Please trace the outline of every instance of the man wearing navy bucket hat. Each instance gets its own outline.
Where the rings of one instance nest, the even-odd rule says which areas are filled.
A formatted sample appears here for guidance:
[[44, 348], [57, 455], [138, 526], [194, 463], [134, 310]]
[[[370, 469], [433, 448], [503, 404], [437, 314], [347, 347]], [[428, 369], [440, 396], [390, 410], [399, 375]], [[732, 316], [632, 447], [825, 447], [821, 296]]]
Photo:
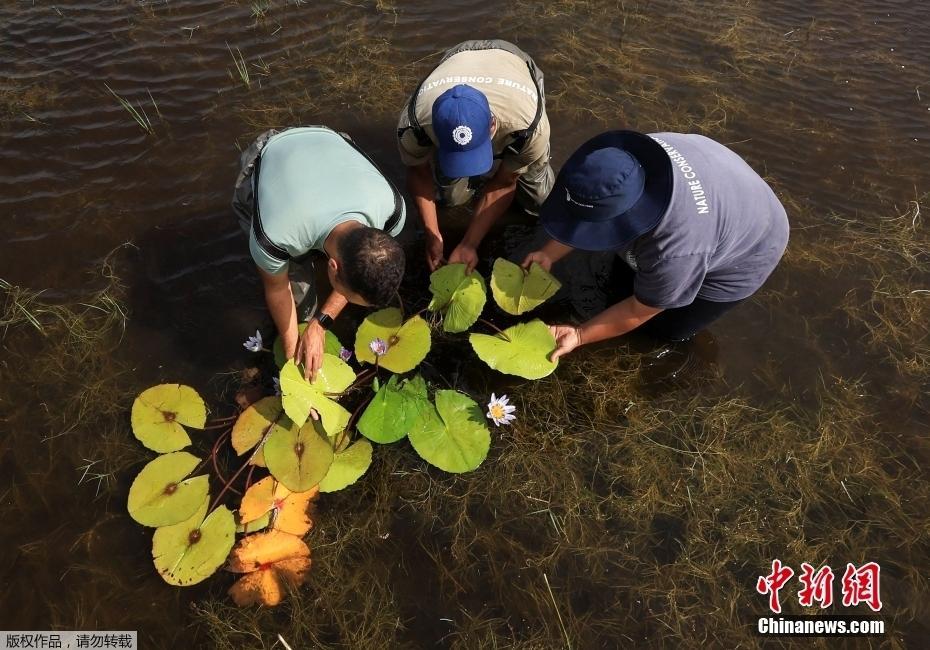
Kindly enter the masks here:
[[401, 159], [407, 167], [407, 184], [424, 226], [427, 264], [432, 271], [445, 261], [443, 237], [438, 223], [437, 205], [461, 205], [478, 196], [468, 229], [447, 260], [452, 263], [466, 263], [469, 273], [478, 261], [476, 249], [487, 233], [515, 199], [528, 211], [536, 214], [556, 178], [549, 163], [549, 124], [544, 105], [543, 75], [530, 57], [516, 46], [503, 40], [472, 40], [452, 47], [412, 94], [400, 115], [397, 134]]
[[541, 224], [551, 239], [524, 259], [524, 268], [535, 261], [547, 269], [574, 249], [617, 252], [611, 289], [622, 300], [578, 326], [550, 325], [558, 344], [552, 358], [563, 356], [579, 346], [619, 336], [640, 327], [663, 339], [686, 340], [757, 291], [776, 267], [786, 248], [789, 230], [786, 212], [770, 187], [737, 154], [717, 142], [696, 134], [659, 133], [646, 135], [630, 131], [610, 131], [585, 142], [565, 163], [540, 214]]

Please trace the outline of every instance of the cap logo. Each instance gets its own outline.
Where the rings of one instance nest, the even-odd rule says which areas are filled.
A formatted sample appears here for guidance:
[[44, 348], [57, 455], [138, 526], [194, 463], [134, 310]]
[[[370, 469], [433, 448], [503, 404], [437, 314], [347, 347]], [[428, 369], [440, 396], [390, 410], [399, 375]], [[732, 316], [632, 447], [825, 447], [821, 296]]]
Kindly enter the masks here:
[[458, 125], [452, 132], [452, 136], [454, 140], [458, 145], [463, 146], [471, 142], [473, 135], [471, 128], [464, 125]]
[[573, 203], [582, 207], [589, 208], [594, 208], [595, 205], [582, 203], [572, 198], [568, 190], [565, 190], [566, 196], [566, 200], [571, 203]]

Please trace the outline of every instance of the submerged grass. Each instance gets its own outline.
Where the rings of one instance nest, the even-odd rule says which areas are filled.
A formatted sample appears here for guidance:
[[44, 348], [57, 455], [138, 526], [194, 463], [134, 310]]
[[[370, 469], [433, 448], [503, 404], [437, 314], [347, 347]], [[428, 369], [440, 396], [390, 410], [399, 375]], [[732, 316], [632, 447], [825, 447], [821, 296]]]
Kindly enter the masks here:
[[[144, 108], [140, 103], [137, 108], [129, 101], [114, 91], [106, 82], [104, 85], [110, 94], [114, 96], [120, 104], [133, 119], [144, 131], [150, 135], [154, 135], [154, 128], [151, 121]], [[150, 93], [149, 94], [150, 99], [159, 115], [158, 107]]]
[[[908, 423], [928, 413], [928, 235], [921, 218], [922, 196], [891, 219], [844, 215], [822, 217], [773, 179], [796, 227], [780, 281], [752, 302], [761, 309], [790, 311], [799, 299], [817, 303], [796, 335], [815, 346], [839, 340], [863, 372], [822, 371], [804, 386], [794, 385], [776, 363], [758, 370], [765, 391], [727, 383], [723, 373], [679, 373], [680, 378], [649, 386], [645, 378], [656, 357], [624, 342], [566, 358], [555, 374], [539, 382], [506, 385], [519, 410], [515, 427], [494, 430], [490, 456], [478, 471], [457, 477], [431, 469], [404, 443], [378, 448], [369, 474], [345, 492], [321, 497], [310, 539], [314, 564], [310, 582], [275, 609], [235, 609], [224, 593], [233, 580], [219, 576], [194, 596], [166, 589], [152, 573], [147, 539], [122, 514], [87, 517], [97, 496], [120, 514], [132, 464], [143, 457], [128, 431], [129, 379], [108, 354], [125, 327], [124, 289], [107, 264], [99, 280], [103, 288], [74, 305], [59, 305], [46, 294], [3, 283], [1, 380], [12, 389], [0, 404], [0, 418], [11, 433], [0, 440], [2, 538], [15, 550], [0, 558], [0, 568], [18, 581], [7, 591], [23, 595], [20, 610], [42, 612], [45, 623], [72, 628], [121, 629], [129, 599], [140, 617], [158, 595], [146, 624], [162, 626], [170, 599], [194, 598], [194, 627], [209, 639], [169, 639], [164, 647], [259, 648], [463, 648], [755, 647], [754, 617], [765, 612], [765, 600], [753, 588], [775, 557], [797, 570], [802, 561], [842, 569], [846, 562], [880, 562], [888, 647], [916, 646], [926, 633], [930, 552], [926, 432]], [[794, 123], [791, 111], [763, 106], [761, 89], [810, 70], [812, 40], [827, 30], [813, 20], [789, 31], [765, 22], [757, 5], [724, 2], [692, 24], [687, 41], [654, 46], [656, 33], [677, 34], [668, 24], [701, 9], [696, 2], [675, 3], [676, 13], [648, 3], [559, 0], [546, 4], [516, 2], [501, 21], [503, 36], [519, 43], [528, 16], [546, 47], [528, 48], [545, 71], [550, 109], [561, 118], [648, 130], [698, 131], [723, 137], [752, 111], [762, 111], [779, 133], [799, 133], [832, 147], [842, 134], [825, 119]], [[312, 48], [295, 47], [261, 67], [274, 83], [237, 101], [249, 128], [314, 123], [348, 105], [390, 129], [407, 94], [434, 60], [405, 55], [385, 6], [346, 5]], [[448, 380], [476, 395], [500, 390], [456, 360]], [[782, 592], [787, 613], [800, 613], [794, 583]], [[230, 48], [239, 82], [249, 85], [245, 60]], [[62, 600], [42, 596], [63, 585], [73, 587]], [[46, 567], [65, 565], [66, 576], [51, 575]]]
[[[755, 644], [752, 615], [765, 611], [754, 584], [776, 556], [788, 565], [879, 561], [888, 621], [898, 640], [922, 618], [926, 588], [918, 570], [930, 557], [930, 531], [920, 515], [930, 504], [925, 472], [906, 446], [884, 437], [865, 386], [825, 377], [817, 409], [799, 408], [789, 394], [772, 394], [768, 400], [755, 399], [720, 381], [685, 383], [659, 396], [643, 398], [638, 386], [644, 358], [623, 347], [597, 357], [569, 357], [554, 376], [519, 389], [520, 417], [513, 429], [495, 430], [491, 456], [477, 472], [455, 477], [425, 467], [403, 444], [379, 448], [371, 472], [353, 488], [321, 499], [313, 534], [314, 571], [311, 583], [276, 610], [237, 610], [222, 599], [200, 602], [196, 608], [216, 648], [270, 647], [279, 633], [296, 647], [519, 647], [604, 647], [608, 639], [631, 645], [730, 647]], [[802, 613], [790, 588], [782, 599], [787, 613]]]

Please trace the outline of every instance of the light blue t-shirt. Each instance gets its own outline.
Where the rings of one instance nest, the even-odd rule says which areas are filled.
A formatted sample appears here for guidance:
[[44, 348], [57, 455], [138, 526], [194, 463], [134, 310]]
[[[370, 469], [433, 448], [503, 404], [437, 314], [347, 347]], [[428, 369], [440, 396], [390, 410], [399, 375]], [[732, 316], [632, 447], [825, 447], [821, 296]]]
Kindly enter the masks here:
[[[392, 215], [395, 207], [394, 192], [389, 182], [367, 159], [336, 132], [324, 127], [300, 127], [289, 129], [271, 137], [262, 150], [257, 192], [261, 223], [268, 238], [296, 259], [312, 250], [324, 251], [324, 242], [334, 227], [351, 219], [374, 228], [382, 228]], [[270, 256], [258, 243], [253, 229], [250, 234], [250, 252], [256, 264], [271, 275], [286, 271], [287, 264]], [[402, 216], [390, 234], [395, 237], [402, 230], [405, 220], [405, 211], [402, 206]]]

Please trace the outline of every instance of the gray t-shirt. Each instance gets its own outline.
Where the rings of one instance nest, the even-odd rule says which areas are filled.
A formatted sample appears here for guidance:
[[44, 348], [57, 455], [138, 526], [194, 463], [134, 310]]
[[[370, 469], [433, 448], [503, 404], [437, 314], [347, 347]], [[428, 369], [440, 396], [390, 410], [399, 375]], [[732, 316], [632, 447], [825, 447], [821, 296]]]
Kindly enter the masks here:
[[655, 229], [639, 238], [631, 249], [618, 252], [635, 269], [634, 293], [639, 301], [650, 306], [667, 309], [689, 305], [697, 298], [715, 302], [737, 301], [752, 295], [766, 280], [782, 257], [788, 241], [789, 227], [785, 210], [767, 183], [739, 156], [724, 146], [698, 134], [656, 133], [649, 135], [666, 150], [672, 163], [674, 186], [670, 206]]

